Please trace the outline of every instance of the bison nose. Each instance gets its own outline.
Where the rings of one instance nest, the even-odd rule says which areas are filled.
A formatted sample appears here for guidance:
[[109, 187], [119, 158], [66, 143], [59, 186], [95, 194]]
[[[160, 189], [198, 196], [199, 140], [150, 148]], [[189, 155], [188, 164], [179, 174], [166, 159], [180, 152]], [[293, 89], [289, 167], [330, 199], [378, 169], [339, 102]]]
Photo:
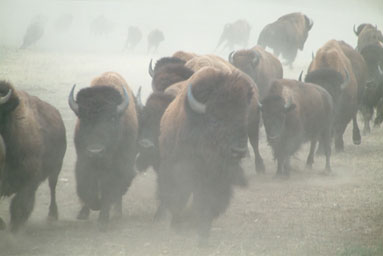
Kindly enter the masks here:
[[105, 150], [105, 147], [103, 145], [99, 144], [92, 144], [87, 147], [87, 151], [89, 155], [93, 157], [94, 156], [102, 156]]
[[240, 159], [244, 157], [245, 157], [248, 152], [248, 148], [246, 147], [231, 147], [231, 154], [233, 158]]
[[147, 149], [154, 148], [154, 143], [151, 141], [147, 139], [143, 139], [139, 141], [139, 144], [142, 148]]

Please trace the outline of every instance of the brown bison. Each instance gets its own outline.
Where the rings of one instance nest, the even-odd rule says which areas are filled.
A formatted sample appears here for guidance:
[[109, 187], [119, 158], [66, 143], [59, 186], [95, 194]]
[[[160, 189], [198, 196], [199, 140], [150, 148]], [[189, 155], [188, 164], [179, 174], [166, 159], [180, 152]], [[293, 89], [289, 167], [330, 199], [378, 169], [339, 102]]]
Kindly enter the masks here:
[[277, 161], [277, 176], [288, 176], [290, 167], [289, 162], [290, 157], [297, 151], [304, 142], [310, 141], [311, 145], [306, 164], [310, 169], [314, 161], [314, 152], [317, 142], [320, 140], [324, 147], [326, 159], [325, 171], [330, 171], [331, 139], [333, 108], [332, 96], [324, 89], [314, 84], [298, 82], [299, 81], [284, 79], [274, 80], [268, 93], [262, 101], [261, 110], [268, 142], [272, 149], [274, 156]]
[[224, 48], [228, 48], [230, 51], [233, 50], [235, 45], [239, 45], [243, 47], [247, 46], [250, 34], [251, 28], [249, 24], [246, 20], [237, 20], [236, 22], [230, 23], [225, 24], [224, 28], [217, 45], [216, 48], [217, 49], [224, 43], [225, 43]]
[[366, 46], [373, 45], [378, 45], [382, 47], [383, 40], [383, 36], [381, 31], [376, 27], [378, 26], [373, 26], [372, 24], [368, 24], [364, 23], [364, 24], [359, 25], [357, 29], [355, 29], [355, 24], [354, 27], [354, 32], [356, 36], [358, 36], [357, 49], [360, 53]]
[[[257, 173], [263, 173], [265, 170], [264, 164], [258, 148], [259, 140], [260, 115], [257, 104], [259, 96], [257, 84], [253, 84], [254, 90], [252, 103], [252, 107], [250, 108], [248, 133], [250, 142], [252, 146], [255, 157], [255, 165]], [[220, 57], [215, 55], [203, 55], [192, 59], [184, 65], [196, 72], [203, 68], [208, 67], [216, 68], [223, 72], [230, 73], [235, 72], [233, 73], [242, 72], [227, 61]], [[243, 75], [248, 76], [244, 72]]]
[[28, 26], [23, 38], [23, 42], [20, 48], [20, 49], [24, 49], [29, 47], [35, 44], [43, 37], [45, 29], [46, 19], [46, 18], [40, 15], [39, 15], [33, 19], [29, 26]]
[[249, 75], [254, 81], [257, 85], [259, 90], [261, 100], [267, 92], [270, 84], [273, 79], [283, 79], [283, 69], [281, 64], [279, 60], [273, 55], [264, 50], [262, 47], [256, 46], [250, 49], [241, 50], [230, 53], [229, 58], [229, 62], [242, 71]]
[[10, 196], [15, 195], [12, 199], [10, 207], [10, 213], [11, 217], [10, 226], [11, 231], [16, 231], [27, 221], [34, 207], [35, 195], [37, 189], [40, 183], [48, 177], [49, 183], [51, 200], [49, 210], [49, 217], [53, 219], [58, 219], [58, 211], [56, 201], [56, 187], [58, 176], [62, 167], [63, 159], [66, 149], [66, 139], [64, 123], [58, 110], [49, 104], [16, 88], [8, 82], [0, 81], [0, 125], [1, 137], [3, 138], [6, 150], [5, 163], [4, 167], [0, 173], [0, 196]]
[[159, 46], [161, 42], [165, 40], [165, 39], [164, 35], [162, 31], [158, 29], [154, 29], [148, 34], [147, 38], [147, 42], [148, 44], [147, 48], [148, 54], [153, 48], [153, 52], [157, 52]]
[[137, 27], [133, 26], [129, 26], [128, 31], [128, 33], [125, 45], [125, 49], [130, 50], [130, 51], [134, 50], [137, 45], [141, 40], [143, 36], [141, 30]]
[[154, 69], [152, 67], [152, 61], [150, 61], [148, 70], [149, 74], [152, 78], [152, 86], [153, 92], [164, 91], [168, 87], [175, 83], [186, 80], [191, 77], [194, 72], [189, 68], [185, 67], [185, 61], [179, 58], [175, 57], [164, 57], [156, 62]]
[[308, 32], [312, 29], [313, 24], [312, 20], [305, 15], [301, 13], [291, 13], [281, 17], [276, 21], [265, 26], [260, 33], [257, 44], [264, 48], [268, 47], [272, 49], [277, 58], [281, 53], [287, 63], [285, 63], [291, 66], [296, 57], [298, 49], [303, 50], [305, 42], [308, 36]]
[[331, 40], [318, 50], [316, 55], [309, 68], [305, 81], [317, 84], [321, 86], [327, 90], [333, 98], [335, 115], [334, 120], [335, 151], [344, 151], [343, 134], [348, 124], [352, 120], [353, 122], [353, 140], [354, 144], [359, 145], [361, 141], [360, 133], [357, 121], [358, 99], [359, 98], [358, 91], [359, 91], [357, 78], [353, 71], [353, 67], [350, 60], [345, 54], [342, 49], [341, 43], [335, 40]]
[[192, 207], [197, 218], [197, 227], [201, 242], [206, 242], [209, 235], [212, 221], [228, 207], [232, 193], [232, 186], [237, 183], [239, 178], [243, 179], [243, 171], [239, 164], [241, 159], [247, 154], [247, 127], [249, 111], [253, 97], [253, 81], [241, 72], [226, 73], [214, 68], [208, 67], [197, 72], [187, 81], [188, 85], [167, 108], [161, 120], [160, 146], [161, 160], [158, 176], [158, 194], [163, 206], [172, 213], [172, 226], [176, 227], [183, 209], [186, 205], [191, 195], [193, 195]]
[[74, 99], [74, 86], [69, 96], [69, 105], [78, 118], [74, 138], [77, 157], [75, 169], [77, 188], [77, 193], [83, 205], [78, 215], [78, 219], [87, 219], [91, 210], [100, 210], [99, 225], [101, 230], [106, 230], [108, 221], [110, 208], [113, 203], [120, 216], [122, 212], [122, 199], [135, 175], [134, 167], [136, 154], [136, 144], [138, 129], [138, 125], [135, 101], [132, 93], [123, 77], [113, 72], [107, 72], [92, 80], [90, 87], [80, 90], [77, 95], [77, 100]]

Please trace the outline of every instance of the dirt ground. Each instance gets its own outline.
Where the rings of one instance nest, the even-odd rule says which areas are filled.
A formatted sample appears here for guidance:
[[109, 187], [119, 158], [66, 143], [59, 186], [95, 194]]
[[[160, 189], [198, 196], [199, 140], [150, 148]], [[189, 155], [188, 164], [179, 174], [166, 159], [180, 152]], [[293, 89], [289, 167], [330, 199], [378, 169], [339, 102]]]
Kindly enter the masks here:
[[[267, 169], [265, 176], [256, 176], [254, 169], [254, 159], [252, 155], [243, 162], [249, 184], [247, 188], [235, 190], [229, 209], [213, 223], [209, 247], [201, 249], [197, 247], [195, 231], [176, 233], [170, 229], [168, 221], [157, 223], [152, 222], [157, 203], [155, 195], [156, 177], [153, 171], [138, 174], [124, 198], [123, 206], [124, 216], [119, 220], [112, 218], [110, 231], [103, 233], [97, 230], [97, 213], [92, 213], [89, 221], [77, 221], [76, 216], [80, 206], [75, 190], [74, 170], [75, 154], [73, 146], [73, 132], [75, 116], [68, 106], [67, 98], [72, 85], [76, 83], [79, 88], [87, 86], [93, 77], [105, 71], [121, 72], [135, 92], [141, 84], [144, 98], [150, 93], [150, 80], [146, 70], [149, 57], [142, 55], [112, 54], [82, 54], [56, 53], [32, 50], [23, 51], [0, 48], [0, 79], [7, 79], [17, 87], [48, 101], [59, 109], [63, 117], [67, 130], [68, 147], [57, 189], [59, 212], [59, 222], [51, 223], [46, 220], [49, 202], [49, 193], [47, 182], [42, 183], [37, 193], [35, 208], [24, 230], [15, 236], [6, 231], [0, 231], [0, 255], [186, 255], [383, 255], [383, 128], [374, 128], [371, 134], [362, 138], [361, 146], [352, 145], [350, 124], [345, 134], [345, 153], [332, 155], [332, 172], [329, 176], [320, 175], [325, 163], [323, 157], [317, 157], [312, 170], [305, 170], [304, 165], [308, 149], [306, 144], [294, 158], [292, 164], [295, 169], [289, 180], [273, 180], [276, 166], [263, 134], [260, 147]], [[295, 78], [308, 65], [300, 59], [293, 69], [286, 69], [285, 76]], [[9, 198], [0, 200], [0, 215], [9, 223]]]

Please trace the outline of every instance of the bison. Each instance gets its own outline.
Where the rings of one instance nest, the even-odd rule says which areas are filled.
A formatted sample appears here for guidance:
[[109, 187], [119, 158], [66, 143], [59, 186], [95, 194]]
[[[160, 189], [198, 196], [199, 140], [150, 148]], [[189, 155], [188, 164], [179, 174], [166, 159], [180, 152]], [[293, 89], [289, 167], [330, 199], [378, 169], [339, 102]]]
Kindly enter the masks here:
[[193, 70], [189, 68], [185, 67], [185, 61], [176, 57], [164, 57], [156, 62], [154, 69], [152, 67], [152, 61], [150, 61], [148, 70], [149, 74], [152, 78], [152, 88], [154, 92], [160, 91], [164, 91], [168, 87], [175, 83], [186, 80], [193, 74]]
[[213, 219], [223, 213], [229, 204], [232, 193], [232, 188], [239, 178], [244, 179], [240, 161], [247, 153], [247, 131], [249, 110], [253, 97], [254, 87], [251, 78], [241, 72], [226, 73], [214, 68], [207, 67], [198, 71], [187, 81], [187, 85], [177, 97], [170, 103], [161, 120], [159, 141], [161, 158], [158, 176], [158, 195], [164, 208], [170, 210], [172, 217], [171, 225], [176, 228], [181, 217], [181, 213], [191, 195], [193, 195], [192, 206], [197, 219], [197, 228], [201, 243], [207, 242]]
[[239, 45], [243, 47], [247, 46], [250, 34], [251, 28], [249, 24], [246, 20], [237, 20], [236, 22], [230, 23], [225, 24], [224, 28], [217, 45], [216, 48], [217, 49], [224, 43], [225, 43], [224, 48], [228, 48], [231, 52], [233, 50], [235, 45]]
[[147, 39], [148, 47], [147, 45], [147, 50], [148, 54], [153, 48], [153, 52], [157, 52], [159, 46], [161, 42], [165, 40], [165, 39], [164, 35], [162, 31], [158, 29], [154, 29], [148, 34]]
[[[255, 166], [257, 173], [263, 173], [265, 170], [264, 164], [258, 148], [259, 140], [259, 136], [260, 116], [258, 108], [257, 103], [259, 96], [258, 88], [256, 84], [253, 84], [254, 90], [252, 104], [257, 105], [250, 108], [249, 120], [248, 125], [249, 125], [248, 130], [249, 139], [252, 146], [255, 157]], [[203, 68], [208, 67], [212, 67], [220, 70], [227, 73], [233, 73], [242, 72], [227, 61], [220, 57], [215, 55], [205, 55], [203, 56], [199, 56], [188, 61], [185, 65], [191, 69], [196, 72]], [[244, 77], [248, 74], [243, 73]]]
[[114, 72], [107, 72], [96, 78], [91, 82], [90, 87], [79, 90], [76, 101], [74, 97], [74, 85], [70, 93], [68, 103], [71, 108], [78, 118], [75, 130], [74, 140], [77, 156], [75, 170], [77, 186], [77, 193], [83, 205], [78, 215], [78, 219], [87, 219], [91, 210], [99, 210], [99, 228], [103, 231], [107, 229], [110, 207], [115, 204], [118, 216], [122, 215], [122, 197], [126, 192], [135, 176], [134, 164], [135, 164], [138, 123], [134, 96], [123, 77]]
[[317, 84], [321, 86], [327, 90], [333, 98], [335, 115], [333, 125], [335, 140], [335, 150], [338, 152], [344, 150], [343, 134], [348, 124], [352, 120], [353, 122], [353, 134], [352, 136], [354, 144], [359, 145], [361, 142], [360, 132], [357, 121], [358, 99], [359, 98], [358, 91], [359, 91], [356, 76], [355, 76], [351, 62], [347, 56], [345, 55], [339, 42], [335, 40], [331, 40], [318, 50], [316, 55], [309, 68], [305, 81]]
[[[10, 209], [11, 220], [10, 221], [10, 230], [14, 232], [18, 231], [22, 225], [26, 222], [33, 210], [36, 190], [41, 182], [48, 178], [51, 198], [48, 217], [54, 220], [58, 218], [58, 211], [56, 201], [56, 187], [58, 176], [61, 170], [63, 159], [66, 149], [66, 137], [64, 124], [60, 114], [56, 108], [34, 96], [32, 96], [25, 92], [17, 89], [10, 83], [5, 81], [0, 81], [0, 131], [6, 150], [4, 166], [0, 173], [0, 197], [4, 196], [8, 197], [14, 195], [11, 202]], [[2, 157], [4, 157], [4, 149], [3, 152]]]
[[46, 18], [40, 15], [34, 19], [28, 27], [25, 33], [23, 38], [23, 42], [20, 48], [20, 49], [24, 49], [29, 47], [35, 44], [43, 37], [45, 29]]
[[291, 66], [296, 57], [298, 49], [303, 50], [305, 42], [308, 36], [308, 33], [311, 29], [313, 25], [313, 21], [305, 15], [301, 13], [291, 13], [281, 17], [276, 21], [265, 26], [260, 33], [257, 44], [264, 48], [268, 47], [272, 49], [277, 58], [281, 53], [286, 61], [286, 64]]
[[229, 62], [239, 69], [244, 72], [252, 78], [257, 85], [259, 90], [261, 100], [266, 94], [268, 90], [270, 84], [273, 79], [283, 79], [283, 69], [281, 64], [279, 60], [273, 55], [264, 50], [262, 47], [256, 46], [250, 49], [247, 49], [231, 52], [229, 56]]
[[[5, 164], [6, 151], [4, 141], [2, 137], [0, 135], [0, 190], [2, 186], [1, 184], [2, 182], [3, 172]], [[2, 218], [0, 216], [0, 230], [1, 230], [5, 229], [6, 225]]]
[[383, 40], [383, 36], [381, 31], [376, 27], [378, 26], [373, 26], [372, 24], [368, 24], [364, 23], [364, 24], [359, 25], [357, 29], [355, 29], [355, 24], [354, 27], [354, 31], [355, 35], [358, 37], [357, 48], [356, 48], [360, 53], [366, 46], [373, 45], [378, 45], [382, 47]]
[[331, 95], [324, 89], [314, 84], [299, 82], [295, 80], [283, 79], [273, 81], [269, 91], [261, 103], [261, 108], [263, 120], [268, 142], [272, 149], [274, 156], [277, 161], [277, 176], [289, 176], [289, 159], [300, 147], [304, 142], [311, 141], [310, 149], [306, 163], [307, 167], [311, 168], [314, 161], [314, 152], [317, 142], [321, 141], [325, 151], [326, 161], [325, 170], [330, 172], [331, 139], [331, 135], [333, 112], [333, 103]]
[[128, 29], [128, 33], [125, 45], [125, 48], [129, 50], [134, 50], [137, 45], [141, 40], [143, 36], [141, 31], [138, 27], [132, 26], [131, 25]]

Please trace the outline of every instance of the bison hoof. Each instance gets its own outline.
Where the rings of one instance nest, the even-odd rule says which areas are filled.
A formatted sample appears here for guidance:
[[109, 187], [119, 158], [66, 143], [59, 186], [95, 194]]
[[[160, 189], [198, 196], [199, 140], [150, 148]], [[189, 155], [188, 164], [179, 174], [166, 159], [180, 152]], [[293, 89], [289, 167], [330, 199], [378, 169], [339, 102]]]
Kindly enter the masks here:
[[0, 218], [0, 230], [5, 230], [6, 226], [6, 225], [2, 218]]
[[89, 218], [90, 210], [88, 207], [84, 206], [83, 206], [80, 211], [78, 215], [77, 214], [77, 219], [80, 220], [87, 220]]

